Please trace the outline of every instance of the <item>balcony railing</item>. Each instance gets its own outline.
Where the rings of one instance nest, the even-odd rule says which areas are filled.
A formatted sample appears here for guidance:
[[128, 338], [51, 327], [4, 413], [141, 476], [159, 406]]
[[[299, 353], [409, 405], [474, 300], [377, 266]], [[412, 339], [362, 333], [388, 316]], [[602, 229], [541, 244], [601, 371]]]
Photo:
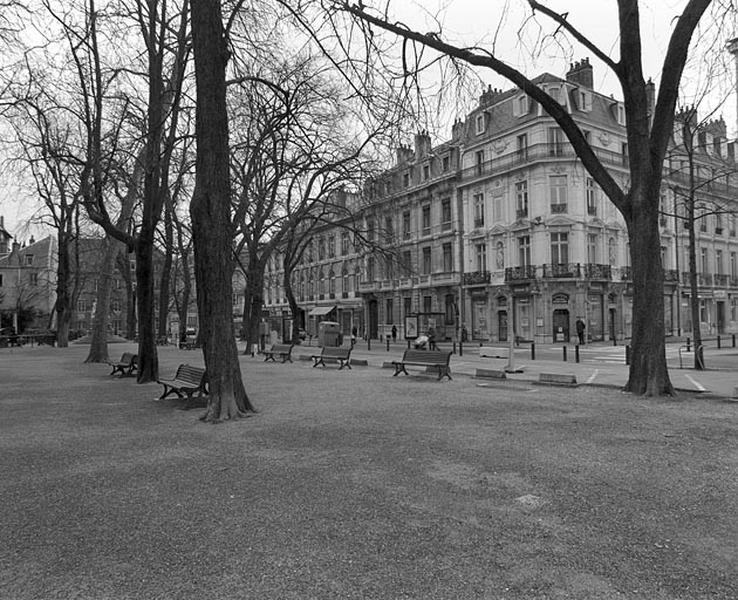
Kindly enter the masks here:
[[479, 271], [467, 273], [463, 273], [463, 281], [464, 285], [477, 285], [488, 284], [491, 280], [491, 276], [490, 272], [485, 270], [486, 271]]
[[597, 210], [596, 206], [590, 205], [588, 205], [587, 208], [587, 212], [589, 216], [596, 216], [597, 214]]
[[528, 217], [528, 212], [527, 208], [525, 209], [517, 209], [516, 214], [516, 218], [519, 219], [523, 219]]
[[697, 278], [698, 280], [698, 285], [703, 286], [711, 286], [713, 283], [713, 279], [712, 274], [708, 273], [699, 273]]
[[672, 269], [666, 269], [664, 272], [664, 280], [667, 282], [679, 282], [679, 271]]
[[543, 278], [549, 279], [550, 278], [577, 278], [581, 277], [581, 268], [579, 263], [560, 263], [558, 264], [547, 264], [543, 265]]
[[715, 274], [713, 277], [715, 286], [727, 287], [729, 284], [729, 276], [726, 274]]
[[551, 212], [553, 214], [560, 214], [567, 213], [567, 203], [559, 203], [555, 204], [551, 204], [550, 206]]
[[474, 226], [475, 228], [479, 228], [484, 226], [484, 218], [479, 217], [475, 217], [474, 220]]
[[627, 281], [632, 280], [632, 269], [630, 266], [620, 267], [620, 279], [623, 281]]
[[589, 263], [584, 265], [584, 270], [585, 278], [603, 280], [611, 280], [611, 265]]
[[536, 278], [536, 265], [521, 265], [523, 266], [509, 267], [505, 269], [505, 281], [522, 281]]

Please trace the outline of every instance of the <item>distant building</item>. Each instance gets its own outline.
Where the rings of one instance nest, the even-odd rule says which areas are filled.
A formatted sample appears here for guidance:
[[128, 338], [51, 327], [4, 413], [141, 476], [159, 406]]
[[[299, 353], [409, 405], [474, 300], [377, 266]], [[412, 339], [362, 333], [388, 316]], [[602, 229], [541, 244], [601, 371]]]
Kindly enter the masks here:
[[[395, 325], [402, 340], [406, 315], [432, 314], [439, 339], [456, 339], [463, 327], [472, 341], [507, 341], [510, 329], [519, 338], [544, 342], [567, 342], [576, 338], [575, 321], [583, 319], [588, 340], [623, 339], [631, 336], [633, 290], [628, 237], [623, 218], [584, 168], [561, 129], [539, 105], [519, 89], [499, 90], [489, 88], [481, 94], [477, 108], [453, 125], [450, 140], [434, 147], [425, 133], [416, 136], [414, 148], [399, 147], [396, 164], [367, 184], [352, 216], [373, 246], [355, 245], [338, 223], [317, 232], [294, 281], [307, 326], [324, 315], [340, 322], [345, 336], [354, 325], [371, 338], [385, 337]], [[695, 190], [702, 203], [722, 206], [721, 210], [697, 220], [700, 324], [705, 333], [738, 332], [738, 243], [735, 214], [738, 209], [738, 171], [734, 143], [727, 140], [725, 124], [719, 118], [700, 127], [697, 138]], [[628, 185], [628, 150], [623, 102], [593, 90], [594, 73], [586, 58], [573, 64], [564, 78], [546, 73], [532, 80], [558, 101], [578, 124], [600, 160], [625, 189]], [[679, 112], [664, 174], [660, 226], [665, 279], [663, 300], [666, 335], [692, 331], [689, 307], [687, 238], [680, 199], [690, 184], [679, 136]], [[278, 256], [266, 273], [265, 306], [271, 315], [287, 315]], [[647, 91], [652, 107], [656, 91], [649, 81]]]

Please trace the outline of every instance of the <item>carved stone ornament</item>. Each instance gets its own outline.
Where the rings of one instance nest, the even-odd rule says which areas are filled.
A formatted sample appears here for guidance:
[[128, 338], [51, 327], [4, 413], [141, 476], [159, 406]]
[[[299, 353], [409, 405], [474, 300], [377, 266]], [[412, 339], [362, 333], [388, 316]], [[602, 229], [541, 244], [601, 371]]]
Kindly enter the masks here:
[[505, 151], [508, 146], [509, 142], [506, 140], [503, 139], [492, 142], [492, 147], [494, 151], [498, 154], [500, 154]]
[[601, 132], [599, 135], [599, 139], [602, 144], [602, 145], [606, 147], [610, 145], [610, 137], [608, 133], [606, 132]]

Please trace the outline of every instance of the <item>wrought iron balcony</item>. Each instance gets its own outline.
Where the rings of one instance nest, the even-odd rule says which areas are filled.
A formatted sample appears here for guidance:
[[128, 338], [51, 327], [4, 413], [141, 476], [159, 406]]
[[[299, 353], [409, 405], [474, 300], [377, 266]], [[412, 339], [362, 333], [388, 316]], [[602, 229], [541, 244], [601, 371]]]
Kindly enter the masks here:
[[477, 272], [463, 273], [463, 285], [477, 285], [486, 284], [490, 283], [491, 279], [491, 275], [489, 271], [475, 271]]
[[567, 207], [568, 207], [567, 203], [559, 203], [555, 204], [551, 204], [550, 206], [551, 212], [553, 214], [560, 214], [567, 213]]
[[559, 264], [547, 264], [543, 265], [543, 278], [577, 278], [581, 277], [581, 268], [579, 263], [561, 263]]
[[536, 265], [521, 265], [523, 266], [509, 267], [505, 269], [505, 281], [522, 281], [536, 278]]
[[474, 220], [474, 226], [475, 228], [479, 228], [484, 226], [484, 218], [479, 217], [475, 217]]
[[632, 270], [630, 266], [620, 267], [620, 277], [621, 281], [632, 280]]
[[713, 277], [715, 287], [716, 286], [727, 287], [729, 284], [729, 276], [726, 274], [715, 274]]
[[679, 282], [679, 271], [674, 269], [665, 269], [664, 272], [664, 280], [667, 282]]
[[587, 212], [589, 216], [596, 216], [597, 214], [597, 210], [596, 206], [590, 205], [588, 205], [587, 208]]
[[611, 279], [611, 265], [588, 263], [584, 265], [584, 276], [588, 279], [607, 280]]
[[524, 219], [528, 217], [528, 209], [526, 208], [524, 209], [517, 209], [516, 214], [516, 218], [519, 219]]

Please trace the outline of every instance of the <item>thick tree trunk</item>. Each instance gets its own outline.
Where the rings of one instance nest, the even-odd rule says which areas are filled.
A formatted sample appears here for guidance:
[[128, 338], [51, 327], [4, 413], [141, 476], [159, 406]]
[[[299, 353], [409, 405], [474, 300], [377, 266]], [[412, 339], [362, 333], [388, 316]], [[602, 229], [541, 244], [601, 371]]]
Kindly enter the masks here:
[[700, 370], [704, 368], [700, 320], [697, 272], [695, 223], [694, 197], [693, 194], [687, 209], [687, 217], [688, 237], [689, 241], [688, 248], [689, 272], [690, 304], [694, 350], [694, 368]]
[[192, 4], [192, 27], [197, 97], [196, 126], [197, 152], [195, 188], [190, 208], [195, 252], [195, 272], [197, 288], [197, 301], [205, 363], [209, 379], [208, 409], [202, 419], [213, 422], [241, 417], [254, 410], [243, 386], [232, 320], [232, 277], [235, 269], [232, 252], [233, 230], [230, 211], [229, 157], [225, 75], [228, 53], [219, 0], [194, 0]]
[[296, 344], [300, 342], [298, 329], [302, 324], [297, 322], [297, 317], [299, 309], [292, 285], [292, 270], [285, 270], [283, 281], [283, 283], [285, 294], [290, 310], [293, 321], [292, 334], [292, 338], [291, 342]]
[[[640, 395], [656, 396], [673, 394], [674, 390], [670, 381], [666, 364], [663, 284], [664, 278], [661, 260], [661, 245], [658, 223], [659, 204], [648, 199], [632, 197], [633, 213], [626, 219], [631, 243], [631, 258], [633, 282], [633, 312], [631, 345], [632, 351], [629, 378], [624, 390]], [[633, 189], [630, 194], [638, 194], [639, 190]], [[640, 194], [648, 193], [641, 189]]]
[[110, 301], [112, 292], [112, 274], [116, 264], [116, 259], [122, 244], [108, 235], [103, 242], [103, 257], [99, 267], [100, 269], [96, 303], [96, 310], [93, 320], [92, 333], [89, 352], [85, 362], [92, 363], [105, 362], [109, 360], [108, 347], [108, 328]]
[[147, 383], [158, 380], [158, 357], [155, 340], [155, 299], [153, 269], [153, 231], [144, 236], [145, 227], [142, 223], [142, 230], [136, 248], [136, 305], [138, 316], [138, 383]]

